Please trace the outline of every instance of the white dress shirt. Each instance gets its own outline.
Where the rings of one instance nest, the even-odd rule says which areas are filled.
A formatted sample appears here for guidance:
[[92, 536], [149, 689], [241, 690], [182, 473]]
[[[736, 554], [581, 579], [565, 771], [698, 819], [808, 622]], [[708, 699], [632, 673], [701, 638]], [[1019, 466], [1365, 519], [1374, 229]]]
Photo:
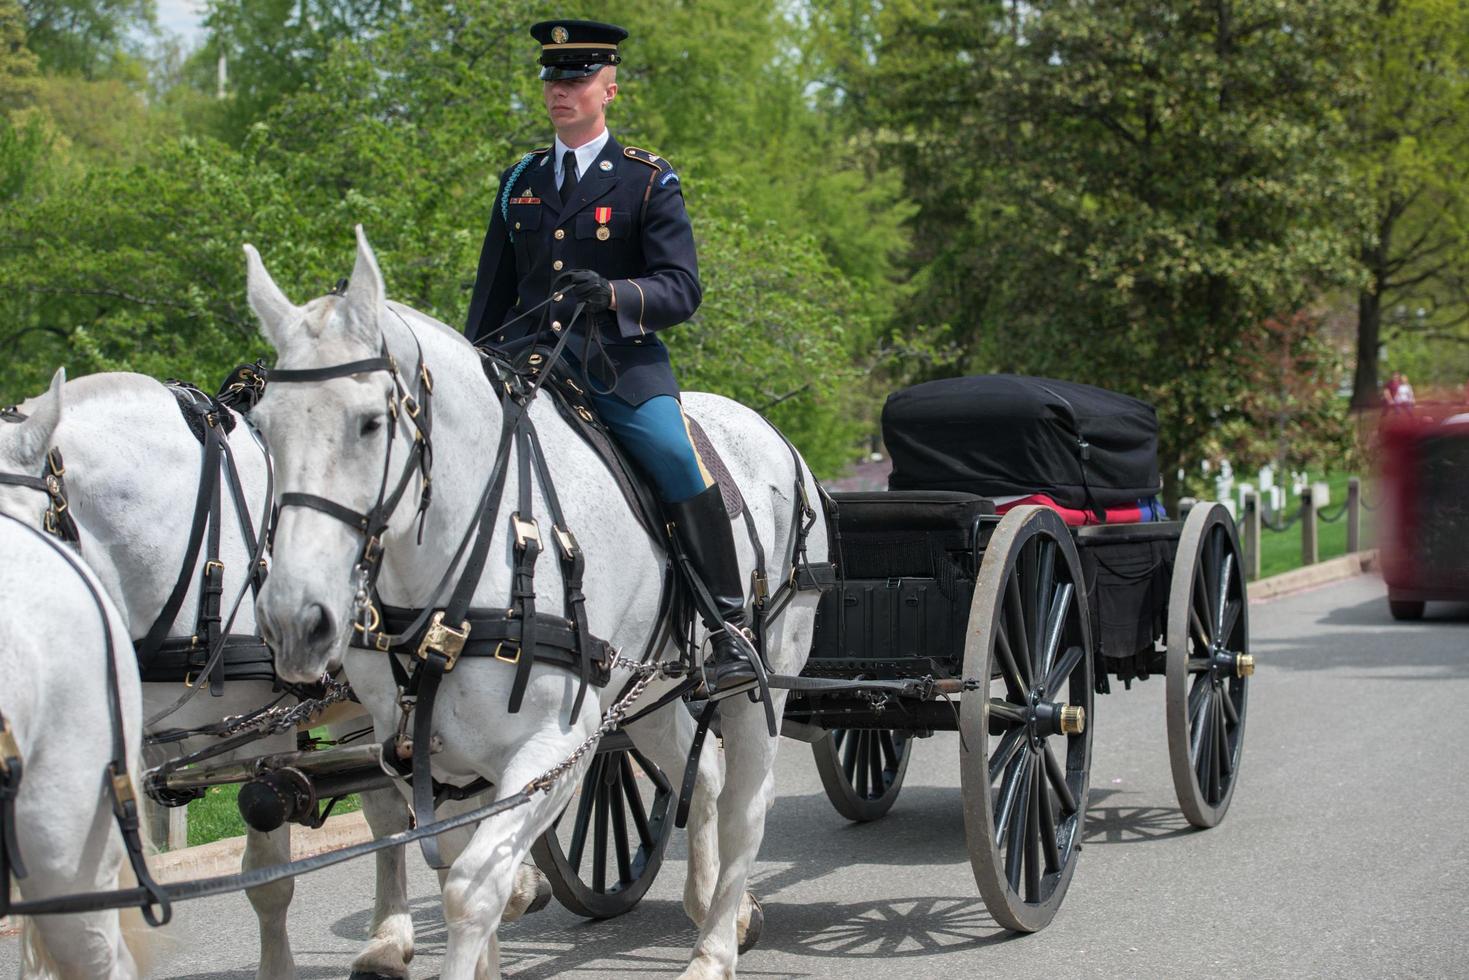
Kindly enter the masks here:
[[[589, 170], [604, 147], [610, 136], [610, 131], [605, 128], [601, 134], [590, 141], [574, 150], [579, 181], [587, 175]], [[554, 140], [554, 178], [556, 187], [560, 189], [563, 179], [563, 161], [565, 152], [570, 149], [558, 137]]]

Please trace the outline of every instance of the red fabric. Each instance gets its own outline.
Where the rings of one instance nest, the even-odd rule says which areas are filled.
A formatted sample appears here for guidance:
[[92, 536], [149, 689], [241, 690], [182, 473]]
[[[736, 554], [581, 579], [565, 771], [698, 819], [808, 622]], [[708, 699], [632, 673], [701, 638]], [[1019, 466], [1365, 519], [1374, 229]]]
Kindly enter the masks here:
[[[997, 514], [1003, 514], [1016, 507], [1028, 505], [1039, 505], [1049, 507], [1057, 512], [1068, 526], [1084, 526], [1101, 524], [1091, 512], [1062, 507], [1046, 494], [1034, 494], [1004, 504], [996, 505]], [[1141, 508], [1137, 505], [1105, 509], [1106, 523], [1113, 524], [1140, 523], [1143, 517]]]

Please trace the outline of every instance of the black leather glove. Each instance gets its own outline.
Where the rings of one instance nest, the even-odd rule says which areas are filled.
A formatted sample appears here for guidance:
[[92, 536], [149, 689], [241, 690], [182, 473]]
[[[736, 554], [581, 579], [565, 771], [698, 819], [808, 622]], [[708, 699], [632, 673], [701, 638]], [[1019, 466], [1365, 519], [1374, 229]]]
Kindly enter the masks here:
[[608, 310], [611, 305], [613, 295], [611, 283], [593, 270], [569, 270], [563, 276], [564, 288], [584, 304], [588, 312], [596, 313]]

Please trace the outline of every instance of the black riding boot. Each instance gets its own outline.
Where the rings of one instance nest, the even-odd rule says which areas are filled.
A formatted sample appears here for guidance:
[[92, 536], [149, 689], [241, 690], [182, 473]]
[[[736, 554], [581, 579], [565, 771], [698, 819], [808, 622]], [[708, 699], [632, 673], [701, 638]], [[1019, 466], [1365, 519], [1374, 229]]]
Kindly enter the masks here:
[[716, 484], [688, 500], [666, 505], [681, 543], [696, 573], [713, 599], [720, 621], [711, 623], [704, 609], [705, 624], [711, 631], [711, 651], [704, 664], [706, 680], [712, 692], [755, 679], [755, 670], [748, 658], [754, 649], [742, 632], [748, 624], [743, 585], [731, 527], [719, 488]]

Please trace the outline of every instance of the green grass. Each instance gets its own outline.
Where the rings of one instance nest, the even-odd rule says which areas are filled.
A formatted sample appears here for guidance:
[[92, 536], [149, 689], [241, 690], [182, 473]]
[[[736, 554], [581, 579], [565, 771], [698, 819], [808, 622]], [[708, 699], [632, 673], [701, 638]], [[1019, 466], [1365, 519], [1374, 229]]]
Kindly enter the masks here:
[[[1301, 521], [1284, 532], [1274, 532], [1265, 527], [1262, 520], [1261, 538], [1261, 576], [1266, 577], [1301, 567]], [[1324, 560], [1346, 554], [1347, 522], [1344, 514], [1338, 521], [1329, 524], [1318, 521], [1318, 560]], [[1330, 487], [1330, 502], [1325, 509], [1326, 514], [1334, 514], [1346, 500], [1348, 474], [1334, 474], [1325, 479]], [[1371, 532], [1372, 513], [1362, 508], [1362, 548], [1370, 547], [1373, 540]], [[1297, 513], [1300, 500], [1287, 497], [1283, 510], [1286, 518]]]
[[[209, 788], [202, 798], [188, 804], [188, 846], [194, 846], [245, 834], [247, 829], [238, 811], [237, 802], [239, 784]], [[339, 801], [331, 811], [331, 816], [360, 810], [360, 798], [354, 794]], [[312, 730], [311, 734], [317, 738], [330, 739], [329, 731], [325, 727]]]
[[[194, 846], [244, 834], [247, 829], [239, 813], [236, 802], [239, 789], [238, 785], [211, 787], [203, 798], [191, 802], [188, 806], [188, 844]], [[332, 815], [347, 813], [360, 809], [360, 800], [355, 794], [341, 800], [331, 811]]]

